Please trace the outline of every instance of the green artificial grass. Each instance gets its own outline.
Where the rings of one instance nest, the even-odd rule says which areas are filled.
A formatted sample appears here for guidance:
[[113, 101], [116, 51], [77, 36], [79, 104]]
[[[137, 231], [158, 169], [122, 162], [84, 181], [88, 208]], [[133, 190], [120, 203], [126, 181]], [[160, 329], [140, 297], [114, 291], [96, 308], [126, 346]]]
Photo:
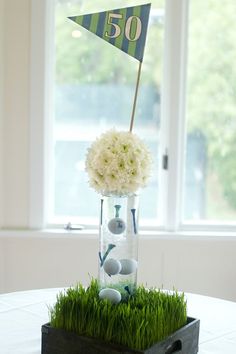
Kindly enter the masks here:
[[50, 308], [50, 323], [53, 328], [60, 328], [74, 332], [80, 335], [101, 339], [105, 341], [123, 345], [131, 349], [142, 350], [147, 349], [155, 343], [162, 340], [186, 324], [187, 320], [186, 300], [183, 294], [178, 294], [176, 291], [168, 293], [160, 290], [152, 289], [147, 289], [142, 286], [138, 286], [134, 295], [130, 296], [127, 300], [115, 305], [107, 300], [100, 300], [98, 295], [99, 291], [99, 285], [97, 280], [92, 280], [90, 286], [86, 289], [80, 284], [74, 288], [70, 288], [57, 296], [57, 301], [53, 308]]

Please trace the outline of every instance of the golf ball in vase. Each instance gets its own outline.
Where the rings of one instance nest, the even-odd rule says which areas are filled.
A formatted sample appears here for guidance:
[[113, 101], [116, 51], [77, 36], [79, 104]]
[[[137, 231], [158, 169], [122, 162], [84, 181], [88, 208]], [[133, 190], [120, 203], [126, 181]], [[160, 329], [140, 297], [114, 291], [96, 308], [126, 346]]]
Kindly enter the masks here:
[[122, 267], [120, 261], [113, 258], [110, 258], [106, 260], [103, 266], [106, 273], [111, 276], [111, 275], [115, 275], [120, 273]]
[[108, 222], [108, 230], [112, 233], [118, 235], [124, 232], [126, 227], [125, 223], [122, 218], [116, 217], [112, 219]]
[[120, 262], [121, 266], [120, 274], [124, 275], [128, 275], [133, 273], [136, 272], [137, 268], [137, 261], [134, 259], [122, 259], [118, 262]]

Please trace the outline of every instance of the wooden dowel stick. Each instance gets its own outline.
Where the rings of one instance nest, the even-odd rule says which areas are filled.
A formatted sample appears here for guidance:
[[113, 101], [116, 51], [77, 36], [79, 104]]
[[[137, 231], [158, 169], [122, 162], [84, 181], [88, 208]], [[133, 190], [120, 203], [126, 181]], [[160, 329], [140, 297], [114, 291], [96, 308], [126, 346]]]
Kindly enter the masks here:
[[139, 62], [139, 66], [137, 79], [135, 91], [134, 100], [133, 105], [131, 118], [130, 125], [130, 130], [128, 131], [132, 132], [134, 120], [135, 112], [136, 107], [137, 99], [138, 92], [140, 79], [141, 73], [142, 62]]

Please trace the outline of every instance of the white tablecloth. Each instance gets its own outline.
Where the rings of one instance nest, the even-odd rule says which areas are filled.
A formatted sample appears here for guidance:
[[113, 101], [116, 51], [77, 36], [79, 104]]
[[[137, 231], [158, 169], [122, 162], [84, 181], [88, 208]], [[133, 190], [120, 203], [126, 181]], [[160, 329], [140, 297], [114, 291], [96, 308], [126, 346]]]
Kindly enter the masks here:
[[[18, 292], [0, 295], [0, 354], [41, 354], [41, 325], [48, 322], [48, 306], [53, 304], [56, 299], [56, 295], [61, 289], [45, 289], [43, 290], [35, 290], [22, 292]], [[200, 343], [199, 354], [236, 354], [236, 303], [194, 294], [186, 294], [188, 302], [188, 315], [200, 319]]]

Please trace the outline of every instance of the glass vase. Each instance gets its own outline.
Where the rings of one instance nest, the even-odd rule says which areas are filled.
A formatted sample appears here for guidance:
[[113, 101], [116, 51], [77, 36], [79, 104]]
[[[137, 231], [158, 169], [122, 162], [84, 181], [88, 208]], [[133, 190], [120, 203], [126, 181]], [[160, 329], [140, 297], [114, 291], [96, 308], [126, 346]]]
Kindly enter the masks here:
[[131, 295], [135, 292], [137, 281], [138, 255], [138, 205], [139, 199], [137, 194], [126, 196], [118, 196], [114, 195], [108, 196], [104, 196], [101, 198], [100, 221], [99, 244], [99, 266], [100, 298], [105, 298], [110, 299], [113, 303], [117, 303]]

